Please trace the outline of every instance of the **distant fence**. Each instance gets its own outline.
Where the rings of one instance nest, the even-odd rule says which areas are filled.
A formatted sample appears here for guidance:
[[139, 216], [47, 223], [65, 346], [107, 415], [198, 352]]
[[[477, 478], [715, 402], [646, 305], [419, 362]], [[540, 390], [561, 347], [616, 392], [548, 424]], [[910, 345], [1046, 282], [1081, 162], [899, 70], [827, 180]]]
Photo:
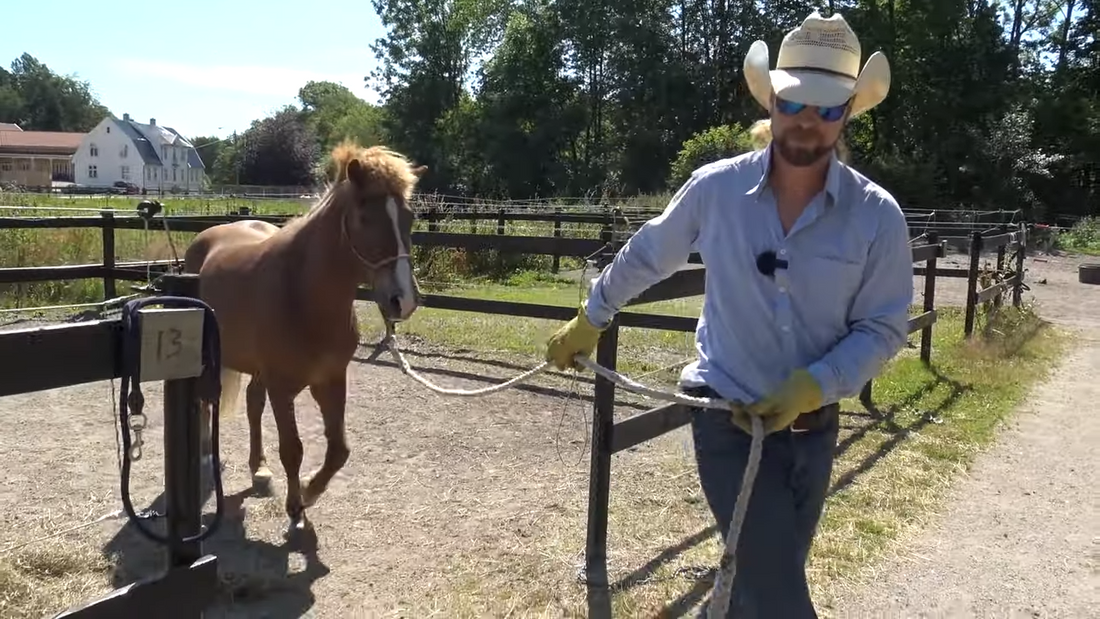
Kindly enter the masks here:
[[[911, 243], [912, 261], [924, 265], [914, 268], [914, 274], [924, 276], [923, 311], [909, 320], [909, 334], [920, 332], [920, 357], [926, 364], [931, 361], [932, 329], [937, 320], [935, 298], [937, 277], [967, 278], [965, 335], [973, 335], [978, 304], [989, 302], [1000, 306], [1006, 293], [1012, 292], [1014, 305], [1020, 305], [1023, 285], [1023, 263], [1028, 229], [1023, 223], [960, 235], [941, 234], [963, 229], [955, 226], [938, 227], [922, 226]], [[585, 571], [589, 589], [590, 616], [610, 616], [610, 602], [606, 558], [611, 456], [685, 425], [690, 420], [686, 409], [678, 405], [663, 406], [615, 423], [615, 384], [596, 376], [595, 386]], [[147, 223], [139, 217], [117, 217], [108, 212], [101, 217], [71, 218], [0, 218], [0, 229], [23, 228], [91, 227], [103, 229], [103, 263], [62, 267], [29, 267], [0, 269], [0, 284], [61, 279], [103, 278], [106, 297], [116, 297], [116, 280], [145, 280], [147, 263], [116, 263], [113, 251], [115, 229], [144, 229]], [[607, 265], [625, 241], [614, 234], [615, 223], [604, 222], [600, 239], [470, 234], [416, 231], [412, 240], [417, 246], [496, 250], [503, 253], [556, 255], [595, 258], [599, 267]], [[564, 321], [576, 316], [576, 307], [469, 298], [427, 294], [423, 307]], [[598, 363], [612, 369], [616, 368], [619, 328], [636, 327], [694, 333], [698, 318], [621, 311], [602, 335], [595, 355]], [[627, 306], [704, 294], [704, 269], [695, 268], [679, 271], [638, 295]], [[240, 217], [228, 216], [163, 218], [171, 230], [196, 232]], [[937, 260], [944, 257], [949, 246], [969, 253], [969, 266], [965, 269], [944, 269], [937, 266]], [[997, 267], [988, 285], [982, 285], [981, 253], [992, 250], [997, 252]], [[871, 410], [871, 382], [861, 392], [860, 400]], [[1015, 249], [1013, 271], [1005, 268], [1008, 249]], [[359, 289], [358, 300], [371, 300], [369, 289]], [[164, 271], [171, 262], [159, 261], [148, 265]], [[692, 254], [688, 263], [702, 264], [699, 254]], [[263, 218], [278, 224], [286, 218]], [[161, 227], [159, 216], [150, 227]]]

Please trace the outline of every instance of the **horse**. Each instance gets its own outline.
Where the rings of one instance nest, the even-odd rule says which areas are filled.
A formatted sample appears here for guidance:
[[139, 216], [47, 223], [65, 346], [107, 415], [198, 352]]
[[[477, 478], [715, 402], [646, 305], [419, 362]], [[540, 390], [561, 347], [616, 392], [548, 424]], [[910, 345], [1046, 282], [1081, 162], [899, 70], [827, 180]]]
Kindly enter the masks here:
[[[219, 326], [223, 370], [219, 409], [224, 416], [232, 413], [238, 405], [243, 375], [251, 375], [245, 396], [250, 438], [249, 464], [254, 488], [268, 487], [273, 476], [263, 454], [261, 417], [269, 399], [278, 430], [279, 454], [287, 479], [285, 509], [290, 521], [288, 533], [308, 527], [304, 509], [313, 506], [351, 455], [345, 437], [346, 370], [359, 344], [359, 327], [354, 305], [358, 284], [369, 283], [389, 333], [392, 324], [409, 319], [423, 300], [411, 264], [413, 213], [409, 205], [413, 189], [428, 167], [412, 165], [406, 157], [383, 146], [364, 147], [346, 141], [332, 150], [334, 179], [307, 212], [279, 227], [256, 219], [216, 225], [198, 234], [185, 251], [183, 272], [197, 274], [200, 298], [213, 309]], [[299, 477], [303, 451], [295, 418], [294, 399], [307, 387], [321, 411], [327, 445], [323, 464], [303, 482]], [[200, 401], [204, 421], [210, 421], [212, 400]]]

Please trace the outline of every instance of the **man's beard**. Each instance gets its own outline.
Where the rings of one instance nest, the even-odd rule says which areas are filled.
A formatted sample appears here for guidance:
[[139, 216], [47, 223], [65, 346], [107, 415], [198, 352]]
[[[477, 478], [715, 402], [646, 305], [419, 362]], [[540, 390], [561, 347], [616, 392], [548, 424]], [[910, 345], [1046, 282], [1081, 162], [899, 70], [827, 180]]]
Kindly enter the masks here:
[[812, 165], [826, 156], [835, 148], [835, 144], [820, 145], [810, 148], [792, 145], [787, 135], [774, 138], [776, 147], [779, 153], [787, 162], [796, 167], [806, 167]]

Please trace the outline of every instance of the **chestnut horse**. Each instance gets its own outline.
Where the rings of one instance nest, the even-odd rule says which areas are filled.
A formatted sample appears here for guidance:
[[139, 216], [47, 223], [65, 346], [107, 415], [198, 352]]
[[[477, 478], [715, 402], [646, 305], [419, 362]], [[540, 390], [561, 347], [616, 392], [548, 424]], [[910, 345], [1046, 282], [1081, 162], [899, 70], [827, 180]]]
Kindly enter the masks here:
[[[354, 303], [358, 284], [369, 283], [386, 324], [407, 319], [419, 305], [421, 295], [411, 267], [411, 232], [414, 216], [408, 204], [417, 181], [427, 167], [413, 167], [404, 157], [383, 147], [362, 148], [349, 142], [333, 149], [335, 180], [306, 214], [278, 227], [255, 219], [214, 226], [197, 235], [185, 254], [185, 272], [198, 273], [200, 297], [214, 309], [219, 326], [223, 368], [220, 410], [229, 415], [238, 404], [242, 374], [252, 375], [245, 395], [250, 437], [249, 465], [254, 485], [266, 487], [273, 476], [264, 458], [261, 423], [266, 398], [270, 400], [278, 432], [280, 458], [287, 477], [286, 506], [291, 531], [306, 528], [305, 508], [314, 504], [350, 455], [345, 436], [346, 369], [360, 342]], [[294, 398], [307, 387], [321, 410], [327, 447], [322, 466], [303, 484], [299, 477], [303, 451], [295, 417]], [[206, 420], [210, 414], [209, 401], [201, 407]]]

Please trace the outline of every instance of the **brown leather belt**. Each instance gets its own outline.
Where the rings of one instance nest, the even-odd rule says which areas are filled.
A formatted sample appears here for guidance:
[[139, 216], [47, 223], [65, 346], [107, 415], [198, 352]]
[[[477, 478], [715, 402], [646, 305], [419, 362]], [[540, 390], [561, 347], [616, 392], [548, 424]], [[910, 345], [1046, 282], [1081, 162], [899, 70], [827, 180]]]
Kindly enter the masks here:
[[798, 433], [823, 430], [830, 427], [830, 425], [839, 419], [839, 404], [834, 403], [822, 407], [813, 411], [799, 415], [791, 426], [790, 429], [792, 433]]

